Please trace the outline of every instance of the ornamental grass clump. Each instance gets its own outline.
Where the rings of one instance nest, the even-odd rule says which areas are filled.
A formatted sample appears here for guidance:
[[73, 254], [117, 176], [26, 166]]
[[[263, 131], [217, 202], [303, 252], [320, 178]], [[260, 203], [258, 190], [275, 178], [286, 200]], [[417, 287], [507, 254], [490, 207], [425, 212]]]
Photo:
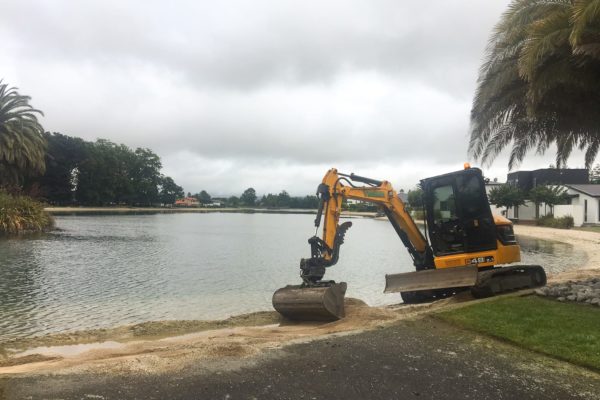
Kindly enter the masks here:
[[536, 223], [538, 226], [542, 226], [563, 229], [571, 229], [574, 225], [574, 220], [572, 216], [565, 216], [556, 218], [551, 215], [547, 215], [536, 219]]
[[13, 234], [17, 234], [46, 231], [53, 227], [54, 221], [50, 214], [44, 211], [42, 204], [26, 196], [12, 195], [0, 190], [0, 235]]

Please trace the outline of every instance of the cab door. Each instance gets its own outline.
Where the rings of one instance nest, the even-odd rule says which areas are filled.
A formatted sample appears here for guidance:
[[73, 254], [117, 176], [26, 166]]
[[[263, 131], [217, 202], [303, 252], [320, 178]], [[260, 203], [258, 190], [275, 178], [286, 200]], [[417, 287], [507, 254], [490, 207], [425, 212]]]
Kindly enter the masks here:
[[496, 229], [485, 189], [485, 184], [480, 171], [476, 169], [467, 169], [455, 175], [455, 185], [457, 197], [458, 213], [460, 214], [465, 236], [465, 252], [474, 252], [490, 250], [497, 248], [496, 235]]
[[424, 191], [427, 216], [428, 232], [435, 256], [483, 251], [497, 248], [496, 241], [495, 227], [486, 194], [484, 182], [480, 170], [473, 168], [422, 180], [421, 183]]
[[465, 244], [462, 224], [457, 205], [457, 199], [453, 177], [445, 176], [439, 178], [429, 178], [423, 185], [427, 214], [427, 226], [432, 248], [436, 256], [443, 255], [461, 253], [465, 253]]

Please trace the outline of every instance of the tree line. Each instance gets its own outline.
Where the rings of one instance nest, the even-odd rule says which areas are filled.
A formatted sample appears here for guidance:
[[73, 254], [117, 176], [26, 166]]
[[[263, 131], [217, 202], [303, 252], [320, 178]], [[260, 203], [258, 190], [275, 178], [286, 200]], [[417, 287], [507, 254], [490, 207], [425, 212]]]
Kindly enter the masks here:
[[161, 173], [162, 164], [159, 156], [149, 149], [145, 148], [132, 149], [123, 144], [117, 144], [103, 138], [92, 142], [58, 133], [46, 132], [42, 135], [46, 143], [45, 170], [42, 175], [25, 177], [23, 184], [24, 191], [51, 204], [62, 205], [78, 204], [91, 206], [126, 205], [147, 206], [161, 204], [171, 204], [184, 195], [183, 188], [175, 183], [173, 179]]
[[319, 199], [315, 195], [299, 196], [291, 196], [287, 191], [283, 190], [277, 194], [268, 193], [258, 198], [255, 188], [250, 187], [243, 192], [240, 196], [233, 196], [222, 198], [214, 198], [205, 190], [195, 194], [188, 193], [188, 197], [193, 197], [197, 199], [200, 204], [205, 205], [211, 204], [218, 201], [221, 206], [234, 208], [243, 207], [281, 208], [302, 209], [316, 209], [319, 204]]

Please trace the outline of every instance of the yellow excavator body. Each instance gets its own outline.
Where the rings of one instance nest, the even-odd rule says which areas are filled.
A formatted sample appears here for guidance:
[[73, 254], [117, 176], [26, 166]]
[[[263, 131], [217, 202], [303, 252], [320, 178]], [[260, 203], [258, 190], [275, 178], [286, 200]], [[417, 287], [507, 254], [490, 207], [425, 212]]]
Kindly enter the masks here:
[[273, 307], [288, 319], [307, 320], [339, 319], [344, 316], [343, 302], [347, 284], [322, 279], [326, 269], [336, 264], [346, 231], [351, 227], [351, 221], [339, 223], [343, 199], [352, 199], [379, 205], [410, 254], [416, 271], [386, 275], [385, 293], [400, 292], [405, 303], [416, 303], [450, 296], [462, 290], [470, 290], [474, 296], [483, 297], [521, 288], [542, 286], [547, 281], [543, 267], [532, 265], [505, 266], [520, 261], [520, 248], [514, 235], [512, 222], [501, 216], [492, 216], [481, 171], [466, 164], [464, 170], [421, 180], [424, 219], [422, 231], [390, 183], [352, 174], [343, 174], [332, 168], [327, 172], [317, 190], [320, 203], [315, 222], [317, 229], [322, 225], [322, 235], [310, 237], [311, 256], [300, 261], [302, 283], [277, 290], [273, 297]]

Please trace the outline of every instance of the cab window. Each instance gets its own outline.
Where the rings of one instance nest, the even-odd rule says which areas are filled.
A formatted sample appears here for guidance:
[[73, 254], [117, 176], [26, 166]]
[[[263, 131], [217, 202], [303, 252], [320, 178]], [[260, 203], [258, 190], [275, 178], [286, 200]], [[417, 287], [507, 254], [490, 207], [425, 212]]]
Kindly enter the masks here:
[[433, 190], [433, 205], [434, 223], [456, 219], [457, 218], [456, 211], [456, 205], [454, 193], [452, 185], [446, 185], [444, 186], [439, 186]]

